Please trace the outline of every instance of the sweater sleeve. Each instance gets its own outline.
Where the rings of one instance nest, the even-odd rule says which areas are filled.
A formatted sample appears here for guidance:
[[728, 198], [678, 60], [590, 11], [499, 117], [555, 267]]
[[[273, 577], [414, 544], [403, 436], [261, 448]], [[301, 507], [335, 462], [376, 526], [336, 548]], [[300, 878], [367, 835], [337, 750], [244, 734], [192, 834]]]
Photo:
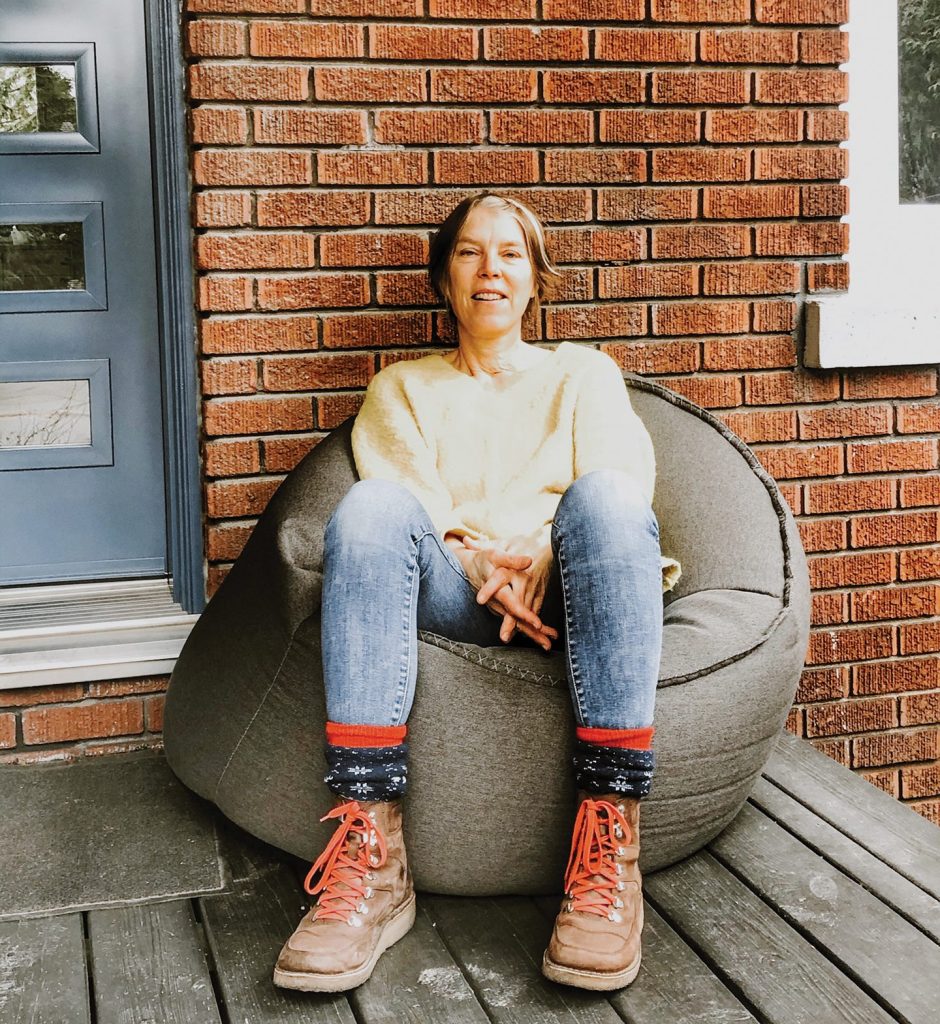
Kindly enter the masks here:
[[[595, 360], [582, 379], [574, 413], [574, 477], [578, 478], [593, 470], [605, 468], [621, 469], [633, 477], [652, 506], [655, 488], [656, 468], [653, 443], [645, 424], [633, 409], [621, 370], [614, 360], [602, 352], [602, 359]], [[681, 564], [675, 559], [661, 554], [662, 591], [672, 590], [682, 573]]]
[[459, 515], [455, 514], [453, 499], [440, 477], [434, 455], [421, 431], [399, 373], [390, 373], [391, 367], [387, 367], [372, 378], [352, 429], [351, 442], [357, 471], [361, 479], [380, 478], [400, 483], [420, 501], [442, 537], [452, 528], [462, 533]]

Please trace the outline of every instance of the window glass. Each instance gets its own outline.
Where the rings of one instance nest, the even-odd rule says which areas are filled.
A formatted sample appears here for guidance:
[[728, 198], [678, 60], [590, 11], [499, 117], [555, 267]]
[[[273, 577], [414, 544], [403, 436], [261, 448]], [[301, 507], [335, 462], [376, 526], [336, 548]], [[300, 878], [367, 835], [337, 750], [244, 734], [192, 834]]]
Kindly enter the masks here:
[[91, 445], [90, 391], [88, 379], [70, 380], [0, 381], [0, 448], [28, 448]]
[[899, 198], [901, 203], [940, 203], [940, 0], [898, 0], [899, 124]]
[[0, 224], [0, 291], [80, 290], [85, 288], [83, 227], [81, 221], [51, 223]]
[[77, 111], [75, 89], [75, 64], [0, 64], [0, 133], [73, 132], [77, 130]]

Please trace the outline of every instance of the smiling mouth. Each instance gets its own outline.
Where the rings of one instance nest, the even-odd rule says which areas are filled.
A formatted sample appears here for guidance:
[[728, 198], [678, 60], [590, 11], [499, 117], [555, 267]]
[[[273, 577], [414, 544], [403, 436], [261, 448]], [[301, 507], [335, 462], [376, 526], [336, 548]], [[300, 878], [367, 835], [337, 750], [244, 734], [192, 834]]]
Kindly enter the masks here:
[[505, 300], [506, 296], [491, 293], [489, 294], [485, 294], [473, 295], [472, 298], [474, 301], [485, 302], [495, 302]]

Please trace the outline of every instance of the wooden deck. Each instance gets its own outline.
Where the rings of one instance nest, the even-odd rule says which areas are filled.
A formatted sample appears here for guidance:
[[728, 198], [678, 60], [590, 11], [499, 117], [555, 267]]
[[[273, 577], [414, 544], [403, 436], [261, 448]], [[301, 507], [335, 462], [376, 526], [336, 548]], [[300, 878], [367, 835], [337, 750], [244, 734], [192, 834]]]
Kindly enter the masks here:
[[[274, 958], [306, 908], [300, 863], [218, 821], [225, 888], [214, 894], [0, 921], [0, 1023], [5, 1024], [321, 1024], [484, 1024], [489, 1021], [517, 1024], [737, 1024], [754, 1020], [766, 1024], [936, 1024], [940, 1019], [940, 829], [787, 733], [739, 817], [702, 852], [645, 879], [646, 915], [641, 972], [632, 986], [606, 997], [549, 983], [538, 970], [558, 901], [526, 898], [468, 899], [421, 895], [414, 930], [381, 958], [372, 980], [351, 993], [335, 996], [283, 992], [270, 982]], [[54, 816], [55, 807], [35, 809]]]

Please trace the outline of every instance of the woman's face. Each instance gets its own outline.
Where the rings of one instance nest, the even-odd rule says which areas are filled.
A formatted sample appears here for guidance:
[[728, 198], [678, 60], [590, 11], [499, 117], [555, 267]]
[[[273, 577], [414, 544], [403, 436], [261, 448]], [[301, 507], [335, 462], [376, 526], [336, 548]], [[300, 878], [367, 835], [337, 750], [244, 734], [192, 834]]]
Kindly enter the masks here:
[[510, 212], [478, 205], [471, 212], [461, 228], [452, 252], [449, 278], [452, 308], [462, 328], [475, 334], [501, 335], [518, 327], [531, 297], [535, 294], [535, 276], [521, 225]]

